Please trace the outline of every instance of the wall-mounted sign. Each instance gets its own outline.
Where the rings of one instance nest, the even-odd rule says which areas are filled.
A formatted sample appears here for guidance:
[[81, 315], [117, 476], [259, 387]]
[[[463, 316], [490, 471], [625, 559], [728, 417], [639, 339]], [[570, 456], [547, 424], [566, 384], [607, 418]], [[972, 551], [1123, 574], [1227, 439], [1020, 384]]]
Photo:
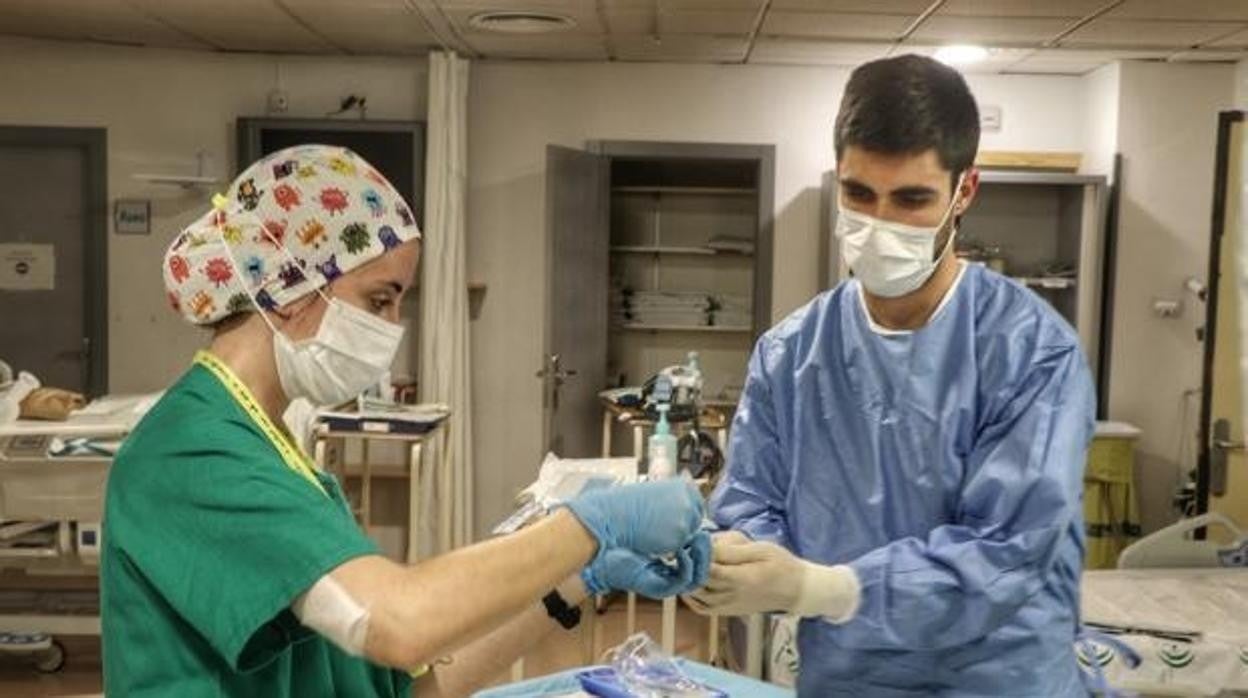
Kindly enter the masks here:
[[53, 290], [55, 286], [55, 249], [53, 245], [45, 244], [0, 243], [0, 291], [26, 291]]
[[1002, 128], [1002, 108], [998, 105], [981, 105], [979, 109], [981, 131], [988, 132], [1000, 132]]
[[119, 234], [140, 235], [150, 234], [150, 200], [124, 200], [120, 199], [115, 201], [114, 222], [115, 231]]

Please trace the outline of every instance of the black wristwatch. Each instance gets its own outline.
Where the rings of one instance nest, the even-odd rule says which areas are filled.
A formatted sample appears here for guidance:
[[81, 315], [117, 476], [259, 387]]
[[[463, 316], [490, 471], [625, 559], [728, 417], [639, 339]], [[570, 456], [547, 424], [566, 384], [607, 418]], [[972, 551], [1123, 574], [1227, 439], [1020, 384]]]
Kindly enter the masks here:
[[549, 616], [560, 624], [564, 629], [571, 630], [577, 627], [581, 619], [581, 609], [577, 606], [570, 606], [557, 590], [553, 590], [541, 600]]

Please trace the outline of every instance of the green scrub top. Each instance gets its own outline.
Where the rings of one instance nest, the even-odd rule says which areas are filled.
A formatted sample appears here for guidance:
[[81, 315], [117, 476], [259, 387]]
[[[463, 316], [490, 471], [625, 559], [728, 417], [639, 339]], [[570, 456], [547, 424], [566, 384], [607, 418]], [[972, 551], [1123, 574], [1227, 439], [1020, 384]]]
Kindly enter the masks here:
[[224, 375], [199, 362], [172, 387], [133, 431], [116, 457], [107, 486], [101, 570], [104, 682], [108, 698], [152, 696], [307, 697], [327, 696], [374, 697], [409, 696], [411, 676], [351, 656], [298, 622], [288, 606], [319, 578], [350, 559], [379, 552], [356, 524], [335, 479], [322, 473], [296, 470], [283, 458], [276, 441], [265, 435], [268, 420], [253, 418], [242, 405], [255, 402], [245, 390], [228, 390]]

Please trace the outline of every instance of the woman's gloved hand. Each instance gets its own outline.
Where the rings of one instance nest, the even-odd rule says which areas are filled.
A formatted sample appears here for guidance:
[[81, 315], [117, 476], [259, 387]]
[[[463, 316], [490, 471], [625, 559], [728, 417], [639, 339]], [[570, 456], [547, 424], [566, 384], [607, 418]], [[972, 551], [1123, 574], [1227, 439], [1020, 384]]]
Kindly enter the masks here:
[[680, 478], [588, 492], [564, 504], [598, 542], [598, 551], [593, 562], [598, 563], [609, 551], [620, 548], [634, 552], [645, 558], [674, 553], [685, 547], [700, 530], [704, 514], [703, 500], [695, 486]]
[[700, 587], [706, 582], [711, 560], [711, 538], [706, 532], [698, 532], [688, 545], [676, 553], [671, 563], [658, 558], [643, 556], [632, 551], [620, 548], [609, 550], [584, 569], [582, 578], [591, 594], [599, 595], [613, 590], [634, 592], [652, 599], [661, 599], [685, 593]]
[[846, 623], [855, 616], [860, 602], [861, 588], [857, 575], [849, 566], [826, 566], [802, 560], [781, 546], [768, 542], [753, 542], [741, 533], [734, 531], [715, 535], [713, 561], [707, 585], [683, 599], [698, 613], [718, 615], [744, 615], [762, 612], [782, 612], [804, 617], [822, 617], [832, 623]]

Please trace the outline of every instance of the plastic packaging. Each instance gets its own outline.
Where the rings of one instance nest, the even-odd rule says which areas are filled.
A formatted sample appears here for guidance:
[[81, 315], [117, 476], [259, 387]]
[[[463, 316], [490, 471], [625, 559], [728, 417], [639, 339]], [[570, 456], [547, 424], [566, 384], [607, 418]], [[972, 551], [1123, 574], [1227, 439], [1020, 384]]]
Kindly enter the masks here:
[[601, 698], [729, 698], [727, 694], [690, 678], [677, 661], [667, 654], [644, 632], [629, 637], [624, 643], [606, 653], [611, 666], [592, 669], [579, 673], [577, 677], [585, 691]]
[[23, 371], [16, 378], [0, 389], [0, 425], [13, 423], [19, 419], [21, 412], [21, 403], [35, 390], [41, 387], [40, 382], [32, 375]]

